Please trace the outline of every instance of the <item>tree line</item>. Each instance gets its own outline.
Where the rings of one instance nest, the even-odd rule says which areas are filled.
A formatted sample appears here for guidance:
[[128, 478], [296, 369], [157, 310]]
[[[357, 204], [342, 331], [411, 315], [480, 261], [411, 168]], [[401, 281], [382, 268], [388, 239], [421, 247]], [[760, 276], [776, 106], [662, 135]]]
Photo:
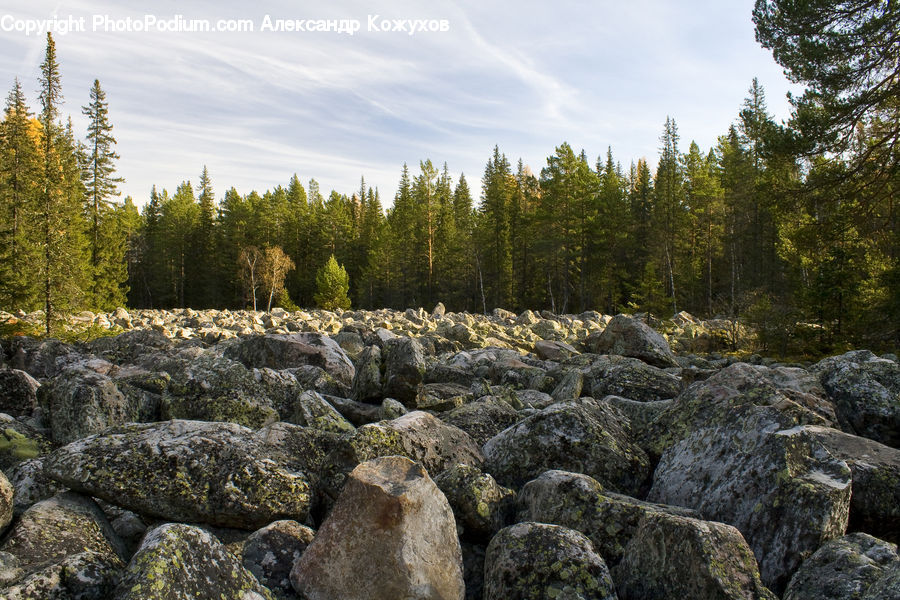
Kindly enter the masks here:
[[[25, 309], [108, 308], [124, 304], [136, 308], [314, 306], [323, 304], [322, 281], [349, 282], [349, 300], [355, 308], [430, 306], [441, 300], [450, 310], [545, 309], [558, 313], [638, 311], [665, 317], [683, 310], [705, 317], [743, 318], [757, 326], [761, 343], [783, 354], [811, 344], [824, 349], [860, 340], [883, 345], [897, 344], [900, 333], [900, 236], [894, 199], [898, 182], [896, 96], [862, 97], [865, 106], [855, 113], [833, 78], [820, 85], [817, 71], [788, 51], [791, 32], [810, 31], [809, 22], [822, 16], [804, 7], [774, 10], [776, 2], [758, 1], [754, 17], [760, 42], [772, 50], [795, 81], [807, 83], [810, 91], [796, 102], [791, 123], [776, 124], [767, 109], [764, 90], [754, 79], [733, 124], [710, 149], [684, 143], [674, 118], [665, 119], [655, 169], [643, 158], [623, 166], [610, 149], [595, 158], [562, 142], [537, 173], [495, 147], [474, 190], [465, 176], [452, 177], [448, 166], [428, 159], [402, 167], [397, 192], [386, 211], [378, 190], [361, 179], [358, 191], [324, 195], [314, 178], [304, 184], [296, 174], [284, 185], [243, 194], [231, 187], [218, 199], [205, 166], [195, 184], [184, 180], [173, 191], [154, 186], [140, 212], [130, 198], [116, 203], [115, 150], [104, 94], [97, 81], [83, 110], [92, 123], [83, 142], [59, 119], [60, 87], [52, 37], [42, 69], [39, 115], [32, 117], [17, 80], [9, 96], [0, 133], [0, 306]], [[344, 299], [327, 305], [344, 308]]]

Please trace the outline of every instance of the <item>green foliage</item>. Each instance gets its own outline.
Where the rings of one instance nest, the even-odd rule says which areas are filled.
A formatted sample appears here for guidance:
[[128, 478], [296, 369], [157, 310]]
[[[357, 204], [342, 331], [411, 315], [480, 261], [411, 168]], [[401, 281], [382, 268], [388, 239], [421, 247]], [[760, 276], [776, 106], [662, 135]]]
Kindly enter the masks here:
[[280, 307], [288, 311], [292, 312], [300, 310], [300, 308], [291, 298], [286, 288], [282, 288], [282, 289], [275, 303], [275, 306]]
[[319, 271], [316, 276], [317, 292], [315, 296], [316, 305], [325, 310], [349, 309], [351, 304], [347, 294], [349, 290], [349, 277], [343, 266], [338, 263], [332, 254], [326, 263]]

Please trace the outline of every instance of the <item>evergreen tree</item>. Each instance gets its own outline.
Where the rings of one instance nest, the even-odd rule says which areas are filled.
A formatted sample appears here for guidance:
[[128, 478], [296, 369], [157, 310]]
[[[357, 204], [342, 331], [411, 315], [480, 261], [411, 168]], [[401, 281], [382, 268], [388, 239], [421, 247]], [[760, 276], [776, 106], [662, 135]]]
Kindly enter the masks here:
[[46, 331], [49, 336], [56, 314], [79, 303], [85, 268], [85, 244], [80, 206], [82, 195], [80, 172], [74, 139], [70, 129], [64, 129], [58, 124], [59, 110], [62, 99], [60, 78], [54, 40], [48, 31], [45, 58], [41, 66], [40, 89], [41, 111], [40, 115], [42, 164], [36, 221], [42, 256], [38, 262], [37, 267], [45, 313]]
[[327, 310], [350, 309], [350, 301], [347, 295], [349, 290], [349, 278], [343, 266], [339, 264], [332, 254], [326, 263], [319, 271], [316, 276], [317, 292], [315, 299], [316, 304], [321, 308]]
[[40, 299], [39, 285], [34, 268], [39, 258], [39, 248], [36, 243], [37, 233], [34, 229], [38, 196], [39, 151], [36, 142], [37, 132], [26, 104], [20, 82], [16, 79], [5, 106], [5, 118], [0, 127], [0, 306], [30, 310], [37, 307]]
[[511, 228], [511, 206], [516, 185], [508, 160], [495, 145], [493, 153], [485, 168], [482, 186], [482, 197], [479, 209], [478, 245], [480, 250], [477, 260], [478, 277], [484, 301], [490, 302], [494, 307], [506, 307], [514, 305], [513, 291], [514, 287]]
[[671, 312], [678, 312], [676, 278], [683, 222], [684, 218], [683, 177], [678, 148], [679, 136], [674, 119], [667, 117], [661, 141], [660, 155], [654, 189], [654, 227], [658, 232], [659, 246], [656, 257], [662, 268], [668, 294], [671, 300]]
[[125, 232], [120, 231], [111, 198], [120, 195], [116, 185], [124, 180], [115, 176], [115, 162], [119, 157], [113, 148], [116, 143], [108, 116], [108, 103], [99, 82], [96, 78], [90, 92], [90, 103], [82, 108], [83, 114], [89, 119], [86, 148], [87, 160], [82, 176], [85, 188], [85, 206], [88, 217], [88, 242], [90, 250], [90, 283], [87, 291], [88, 303], [93, 307], [110, 310], [125, 303], [128, 275], [124, 256], [126, 248]]
[[193, 250], [192, 273], [197, 285], [196, 308], [206, 308], [219, 306], [221, 302], [218, 283], [221, 278], [219, 260], [216, 220], [216, 205], [211, 181], [207, 167], [204, 165], [197, 188], [198, 212], [197, 228], [193, 240], [194, 246]]

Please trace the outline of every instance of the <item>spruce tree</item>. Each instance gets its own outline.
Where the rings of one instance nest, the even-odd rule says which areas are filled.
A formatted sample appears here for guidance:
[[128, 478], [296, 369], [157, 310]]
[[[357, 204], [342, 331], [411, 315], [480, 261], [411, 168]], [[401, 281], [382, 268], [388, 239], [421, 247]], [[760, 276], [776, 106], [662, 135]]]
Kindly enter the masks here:
[[35, 238], [37, 233], [34, 229], [38, 188], [39, 158], [38, 148], [35, 142], [34, 128], [21, 85], [17, 78], [7, 100], [4, 120], [0, 126], [0, 306], [30, 310], [36, 308], [39, 302], [39, 282], [36, 277], [35, 268], [40, 254]]
[[319, 307], [326, 310], [349, 309], [351, 304], [348, 296], [349, 286], [349, 278], [343, 266], [339, 264], [332, 254], [326, 263], [319, 271], [316, 276], [317, 292], [314, 300]]
[[124, 180], [115, 176], [115, 162], [120, 156], [112, 149], [116, 143], [108, 116], [108, 103], [99, 82], [96, 78], [90, 92], [90, 103], [82, 108], [83, 113], [89, 120], [86, 146], [86, 161], [82, 176], [85, 188], [85, 202], [88, 219], [88, 240], [90, 251], [90, 279], [87, 292], [87, 302], [93, 307], [110, 310], [125, 303], [128, 274], [124, 255], [126, 248], [125, 232], [118, 227], [119, 223], [115, 216], [112, 198], [119, 195], [117, 184]]
[[220, 279], [220, 272], [217, 249], [216, 208], [214, 194], [208, 168], [204, 165], [197, 188], [198, 210], [198, 218], [196, 234], [193, 240], [194, 246], [193, 276], [197, 284], [196, 307], [201, 308], [208, 308], [220, 306], [218, 283]]
[[52, 325], [58, 313], [78, 304], [87, 261], [80, 202], [83, 196], [75, 143], [70, 129], [62, 129], [58, 123], [59, 108], [62, 101], [61, 84], [54, 40], [48, 31], [45, 58], [41, 66], [40, 89], [41, 111], [40, 115], [42, 164], [37, 215], [41, 256], [36, 268], [41, 282], [45, 316], [46, 334], [50, 334]]

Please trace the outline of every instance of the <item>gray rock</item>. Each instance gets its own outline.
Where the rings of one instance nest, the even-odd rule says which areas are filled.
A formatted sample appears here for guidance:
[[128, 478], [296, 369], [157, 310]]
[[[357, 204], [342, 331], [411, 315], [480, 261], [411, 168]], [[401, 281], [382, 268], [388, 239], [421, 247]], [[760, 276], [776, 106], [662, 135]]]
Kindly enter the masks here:
[[609, 395], [621, 396], [634, 400], [647, 402], [673, 398], [681, 392], [682, 386], [679, 378], [661, 369], [634, 358], [611, 356], [601, 356], [594, 360], [587, 371], [585, 386], [593, 397], [599, 398]]
[[584, 383], [584, 376], [579, 370], [569, 370], [554, 389], [551, 394], [554, 401], [559, 402], [570, 400], [575, 400], [581, 397]]
[[308, 600], [395, 598], [462, 600], [464, 596], [462, 556], [451, 509], [446, 499], [421, 466], [405, 458], [396, 456], [376, 459], [359, 465], [350, 475], [333, 510], [292, 571], [291, 578], [294, 588]]
[[0, 536], [4, 532], [7, 526], [12, 520], [14, 512], [14, 504], [13, 500], [14, 494], [14, 490], [13, 486], [3, 473], [0, 471]]
[[299, 396], [294, 404], [292, 413], [284, 420], [287, 422], [337, 433], [352, 433], [356, 429], [340, 413], [319, 394], [313, 391], [305, 391]]
[[608, 323], [606, 328], [596, 341], [596, 345], [591, 350], [596, 353], [617, 355], [637, 358], [655, 366], [662, 367], [679, 366], [665, 338], [641, 321], [622, 315], [617, 315]]
[[376, 345], [368, 345], [362, 352], [356, 362], [356, 369], [351, 388], [351, 398], [361, 402], [378, 402], [382, 397], [381, 349]]
[[211, 534], [199, 528], [183, 524], [167, 523], [156, 528], [148, 533], [128, 565], [113, 596], [117, 600], [182, 600], [230, 598], [244, 600], [274, 600], [274, 596], [242, 565], [239, 559], [232, 554]]
[[594, 477], [604, 485], [622, 493], [637, 495], [649, 477], [650, 465], [647, 455], [631, 440], [626, 419], [606, 404], [589, 399], [581, 399], [577, 401], [558, 403], [533, 415], [500, 433], [485, 444], [484, 449], [488, 470], [501, 484], [517, 488], [547, 470], [556, 469], [583, 473]]
[[54, 496], [66, 488], [49, 478], [43, 473], [43, 458], [36, 458], [27, 460], [17, 464], [9, 470], [9, 480], [14, 488], [14, 514], [19, 515], [36, 503]]
[[110, 378], [88, 369], [80, 367], [73, 367], [63, 371], [40, 388], [41, 402], [49, 408], [49, 419], [53, 442], [65, 444], [102, 431], [110, 426], [124, 423], [130, 420], [127, 401]]
[[612, 570], [620, 600], [668, 600], [673, 598], [755, 600], [777, 600], [776, 596], [763, 586], [754, 555], [737, 529], [726, 524], [699, 520], [660, 512], [650, 512], [645, 515], [625, 550], [622, 562]]
[[266, 456], [265, 450], [253, 437], [252, 431], [232, 423], [207, 423], [188, 421], [171, 421], [156, 424], [131, 424], [109, 429], [104, 434], [88, 437], [58, 450], [44, 460], [44, 469], [49, 476], [72, 489], [115, 503], [138, 513], [166, 519], [249, 529], [261, 526], [279, 518], [306, 519], [312, 498], [306, 474], [285, 469]]
[[345, 352], [336, 342], [326, 335], [312, 332], [283, 334], [248, 337], [229, 347], [225, 352], [225, 356], [239, 361], [249, 368], [257, 368], [268, 367], [274, 369], [284, 369], [306, 365], [321, 367], [329, 374], [346, 385], [351, 384], [355, 371], [353, 364]]
[[862, 596], [862, 600], [896, 600], [900, 595], [900, 564], [895, 563], [886, 569], [884, 575], [869, 587], [866, 593]]
[[152, 353], [166, 353], [174, 347], [174, 343], [161, 332], [151, 329], [135, 329], [116, 336], [100, 337], [86, 344], [87, 349], [92, 353], [116, 364], [126, 364], [135, 362], [141, 356]]
[[86, 550], [63, 557], [60, 561], [44, 565], [9, 587], [2, 589], [3, 599], [8, 600], [44, 600], [49, 599], [70, 600], [108, 600], [113, 592], [124, 564], [117, 556]]
[[385, 342], [383, 353], [384, 372], [383, 387], [383, 396], [397, 399], [410, 408], [415, 408], [415, 400], [418, 390], [424, 379], [425, 369], [425, 360], [421, 344], [413, 338], [399, 337]]
[[281, 520], [272, 523], [250, 535], [241, 545], [242, 565], [253, 574], [259, 582], [270, 590], [278, 598], [290, 600], [296, 597], [290, 581], [290, 573], [294, 564], [313, 540], [315, 532], [310, 528], [291, 520]]
[[379, 412], [379, 415], [382, 420], [390, 420], [401, 417], [409, 412], [407, 408], [403, 404], [396, 400], [391, 398], [386, 398], [382, 401]]
[[649, 500], [693, 508], [709, 519], [731, 524], [742, 532], [759, 561], [763, 582], [779, 595], [802, 560], [826, 541], [845, 534], [849, 515], [851, 473], [845, 462], [836, 460], [816, 438], [802, 427], [785, 430], [775, 430], [750, 414], [725, 425], [701, 428], [665, 452], [655, 472]]
[[505, 526], [514, 509], [515, 493], [511, 490], [498, 485], [491, 475], [482, 472], [475, 467], [464, 465], [456, 465], [446, 470], [433, 479], [444, 494], [453, 510], [460, 537], [471, 541], [487, 543], [494, 534]]
[[469, 434], [476, 444], [483, 446], [487, 441], [514, 424], [520, 419], [518, 413], [506, 403], [494, 401], [492, 397], [485, 397], [479, 401], [464, 405], [445, 414], [441, 417], [444, 422], [459, 428]]
[[451, 466], [459, 464], [481, 467], [484, 461], [480, 448], [463, 430], [443, 422], [430, 414], [420, 411], [414, 411], [393, 420], [365, 426], [369, 435], [384, 435], [385, 431], [397, 435], [404, 455], [421, 464], [431, 474], [436, 475]]
[[642, 518], [648, 513], [663, 512], [680, 516], [699, 518], [699, 513], [689, 509], [646, 502], [630, 497], [603, 490], [599, 482], [586, 475], [555, 470], [550, 470], [524, 485], [518, 496], [516, 520], [556, 524], [579, 531], [590, 539], [596, 550], [611, 568], [620, 562], [626, 546], [635, 533]]
[[838, 418], [852, 433], [875, 440], [889, 446], [900, 447], [900, 363], [879, 358], [864, 349], [825, 359], [814, 366], [811, 370], [818, 375], [828, 395], [834, 403]]
[[24, 570], [20, 568], [18, 560], [14, 555], [7, 552], [0, 552], [0, 589], [5, 588], [21, 579], [25, 574]]
[[41, 384], [25, 371], [4, 368], [0, 370], [0, 412], [13, 416], [30, 415], [36, 406], [37, 402], [37, 391]]
[[516, 524], [500, 531], [491, 541], [487, 548], [485, 559], [484, 600], [500, 600], [534, 598], [548, 598], [616, 600], [616, 592], [606, 564], [586, 537], [579, 532], [555, 525], [529, 522]]
[[802, 564], [791, 580], [783, 596], [783, 600], [856, 600], [861, 599], [871, 585], [885, 575], [886, 569], [893, 565], [900, 564], [896, 546], [865, 534], [856, 533], [827, 542]]
[[0, 550], [15, 555], [21, 568], [29, 573], [49, 564], [61, 562], [67, 557], [85, 551], [90, 551], [116, 559], [125, 559], [126, 553], [124, 545], [113, 530], [103, 512], [92, 499], [69, 492], [65, 492], [36, 504], [22, 514], [5, 539]]
[[544, 340], [539, 340], [535, 342], [534, 351], [541, 359], [555, 361], [559, 362], [576, 355], [580, 353], [574, 347], [564, 341]]

